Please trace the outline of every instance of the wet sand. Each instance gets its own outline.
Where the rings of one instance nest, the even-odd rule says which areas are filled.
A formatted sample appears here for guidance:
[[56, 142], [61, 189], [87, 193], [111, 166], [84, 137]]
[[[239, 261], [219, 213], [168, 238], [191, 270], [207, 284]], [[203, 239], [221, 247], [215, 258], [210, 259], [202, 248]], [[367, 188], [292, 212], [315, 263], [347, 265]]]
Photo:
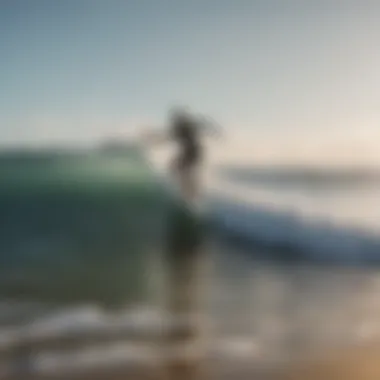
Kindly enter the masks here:
[[380, 342], [363, 346], [349, 347], [331, 352], [328, 350], [322, 355], [298, 361], [293, 363], [278, 373], [273, 380], [367, 380], [376, 380], [380, 379]]
[[[283, 266], [276, 263], [265, 263], [255, 260], [252, 252], [238, 252], [223, 244], [215, 247], [218, 254], [211, 269], [219, 275], [206, 276], [208, 293], [204, 305], [218, 326], [218, 332], [225, 338], [237, 336], [263, 345], [263, 351], [257, 356], [243, 359], [214, 355], [203, 362], [198, 371], [193, 367], [177, 366], [174, 376], [168, 377], [163, 364], [144, 365], [128, 360], [108, 368], [99, 366], [77, 373], [50, 373], [43, 376], [31, 377], [24, 375], [10, 378], [24, 380], [99, 380], [144, 379], [170, 380], [174, 379], [215, 380], [239, 379], [270, 380], [380, 380], [380, 336], [377, 322], [380, 312], [377, 295], [379, 290], [378, 270], [363, 271], [329, 268], [299, 267], [295, 265]], [[292, 349], [289, 344], [294, 344], [294, 337], [301, 339], [291, 362], [276, 366], [271, 364], [271, 357], [289, 353]], [[379, 344], [370, 344], [367, 337], [359, 347], [358, 335], [363, 324], [372, 328], [376, 327], [374, 333], [379, 340]], [[277, 324], [264, 325], [272, 315], [278, 319]], [[285, 329], [272, 333], [272, 328], [277, 326]], [[0, 380], [11, 379], [0, 374]], [[300, 359], [300, 352], [309, 357]], [[313, 315], [313, 319], [306, 318], [309, 313]]]
[[[85, 373], [71, 374], [51, 375], [32, 379], [41, 380], [122, 380], [170, 380], [174, 379], [215, 380], [232, 380], [236, 379], [243, 380], [348, 380], [380, 380], [380, 344], [372, 344], [367, 346], [346, 348], [339, 350], [328, 350], [324, 355], [320, 355], [303, 360], [299, 359], [278, 369], [269, 369], [265, 371], [260, 371], [253, 365], [243, 365], [236, 363], [204, 363], [202, 368], [198, 370], [190, 367], [178, 366], [171, 376], [161, 367], [151, 367], [132, 366], [115, 368], [111, 370], [98, 370]], [[23, 379], [28, 380], [30, 377], [21, 377], [13, 379]]]

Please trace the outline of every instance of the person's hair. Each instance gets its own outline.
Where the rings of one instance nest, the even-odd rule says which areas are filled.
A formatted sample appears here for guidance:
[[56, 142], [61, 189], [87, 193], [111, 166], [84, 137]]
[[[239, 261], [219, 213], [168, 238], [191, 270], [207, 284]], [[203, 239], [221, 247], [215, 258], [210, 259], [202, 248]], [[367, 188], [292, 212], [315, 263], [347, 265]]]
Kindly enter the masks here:
[[191, 114], [189, 109], [187, 108], [189, 107], [179, 106], [175, 106], [171, 108], [169, 112], [169, 116], [172, 121], [183, 121], [191, 119]]

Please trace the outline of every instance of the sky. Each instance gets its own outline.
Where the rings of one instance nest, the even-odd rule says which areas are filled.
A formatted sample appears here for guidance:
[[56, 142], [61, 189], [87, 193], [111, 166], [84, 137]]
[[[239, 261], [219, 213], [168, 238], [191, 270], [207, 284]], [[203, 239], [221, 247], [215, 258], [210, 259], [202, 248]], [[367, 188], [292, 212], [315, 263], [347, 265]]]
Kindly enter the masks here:
[[0, 140], [3, 145], [27, 141], [84, 140], [125, 133], [142, 125], [163, 125], [168, 108], [175, 104], [189, 105], [195, 111], [211, 115], [230, 132], [243, 131], [258, 139], [262, 136], [270, 140], [296, 139], [350, 141], [362, 140], [378, 149], [380, 142], [380, 2], [367, 0], [256, 0], [0, 0]]

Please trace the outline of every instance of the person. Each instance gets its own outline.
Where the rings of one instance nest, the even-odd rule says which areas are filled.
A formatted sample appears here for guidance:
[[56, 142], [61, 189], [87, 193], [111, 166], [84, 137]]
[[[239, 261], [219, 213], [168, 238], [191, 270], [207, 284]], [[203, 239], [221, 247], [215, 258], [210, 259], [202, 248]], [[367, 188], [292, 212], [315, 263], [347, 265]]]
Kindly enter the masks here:
[[[204, 222], [202, 213], [198, 213], [197, 207], [192, 207], [200, 194], [200, 183], [198, 175], [204, 163], [205, 155], [203, 144], [203, 137], [208, 134], [213, 135], [219, 134], [219, 129], [212, 123], [204, 117], [197, 117], [184, 108], [176, 107], [170, 110], [168, 125], [164, 133], [157, 133], [147, 132], [145, 136], [147, 141], [151, 143], [174, 143], [178, 148], [178, 152], [169, 164], [169, 172], [179, 186], [180, 194], [179, 202], [174, 205], [168, 218], [167, 239], [165, 239], [165, 259], [167, 281], [164, 286], [166, 295], [165, 308], [174, 322], [181, 322], [172, 324], [164, 335], [169, 348], [175, 350], [176, 356], [168, 360], [168, 368], [173, 369], [177, 378], [176, 368], [184, 366], [189, 369], [194, 363], [187, 356], [187, 349], [201, 338], [202, 324], [198, 318], [201, 314], [203, 287], [202, 277], [205, 257], [203, 247], [205, 232]], [[201, 353], [198, 346], [197, 351]], [[186, 207], [189, 203], [191, 207]]]
[[171, 110], [169, 116], [169, 126], [167, 134], [160, 137], [150, 134], [151, 140], [160, 141], [172, 141], [178, 146], [178, 153], [170, 163], [169, 170], [172, 176], [179, 185], [179, 189], [186, 200], [193, 201], [197, 199], [199, 195], [199, 173], [204, 161], [204, 155], [203, 138], [206, 134], [215, 136], [220, 134], [220, 130], [211, 121], [204, 117], [196, 117], [184, 108], [175, 107]]

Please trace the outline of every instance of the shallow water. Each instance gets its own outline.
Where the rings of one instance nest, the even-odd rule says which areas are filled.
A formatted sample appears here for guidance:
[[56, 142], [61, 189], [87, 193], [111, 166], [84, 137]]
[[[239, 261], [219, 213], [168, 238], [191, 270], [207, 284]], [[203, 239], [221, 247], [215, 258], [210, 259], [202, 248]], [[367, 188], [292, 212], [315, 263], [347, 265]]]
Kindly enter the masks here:
[[[263, 260], [266, 252], [261, 252], [261, 259], [256, 258], [255, 251], [242, 251], [228, 245], [216, 243], [208, 252], [203, 273], [203, 287], [204, 295], [202, 312], [212, 321], [207, 332], [214, 346], [228, 356], [234, 355], [267, 361], [286, 359], [291, 356], [380, 338], [380, 268], [363, 269], [296, 264], [284, 264], [279, 262]], [[3, 332], [11, 325], [31, 324], [36, 327], [57, 328], [64, 326], [79, 326], [103, 324], [107, 319], [98, 308], [90, 305], [81, 308], [63, 310], [33, 305], [2, 305], [2, 314]], [[122, 318], [126, 321], [133, 315], [139, 319], [151, 318], [153, 325], [160, 300], [152, 298], [150, 302], [123, 311]], [[108, 323], [113, 323], [111, 318]]]
[[[346, 265], [353, 256], [366, 260], [372, 255], [379, 256], [376, 234], [368, 237], [366, 233], [377, 228], [378, 185], [368, 188], [356, 188], [354, 192], [337, 191], [314, 191], [312, 186], [303, 191], [296, 190], [280, 191], [276, 183], [277, 189], [245, 187], [241, 195], [236, 187], [215, 186], [220, 193], [228, 196], [230, 200], [222, 199], [213, 204], [213, 215], [228, 221], [231, 228], [254, 238], [241, 249], [229, 239], [227, 227], [224, 238], [216, 241], [207, 252], [203, 277], [203, 311], [211, 320], [211, 337], [216, 342], [223, 337], [223, 343], [216, 343], [229, 354], [234, 350], [245, 356], [268, 360], [274, 360], [294, 354], [380, 338], [380, 266]], [[65, 310], [49, 305], [40, 305], [3, 302], [1, 306], [0, 321], [4, 332], [11, 326], [29, 325], [33, 328], [40, 325], [56, 328], [63, 326], [81, 326], [100, 323], [113, 323], [95, 306], [91, 305]], [[151, 285], [151, 294], [147, 297], [140, 297], [137, 290], [129, 289], [137, 305], [122, 311], [122, 319], [127, 320], [133, 315], [141, 319], [156, 315], [162, 304], [162, 292], [157, 285], [164, 274], [154, 254], [149, 271], [145, 274]], [[365, 231], [349, 230], [339, 223], [357, 221]], [[287, 259], [294, 247], [300, 250], [298, 258], [303, 257], [307, 260]], [[332, 263], [327, 260], [323, 263], [315, 259], [322, 256], [330, 258], [334, 256], [340, 258]], [[288, 249], [278, 249], [284, 241]], [[263, 248], [262, 242], [259, 238], [270, 244]]]

